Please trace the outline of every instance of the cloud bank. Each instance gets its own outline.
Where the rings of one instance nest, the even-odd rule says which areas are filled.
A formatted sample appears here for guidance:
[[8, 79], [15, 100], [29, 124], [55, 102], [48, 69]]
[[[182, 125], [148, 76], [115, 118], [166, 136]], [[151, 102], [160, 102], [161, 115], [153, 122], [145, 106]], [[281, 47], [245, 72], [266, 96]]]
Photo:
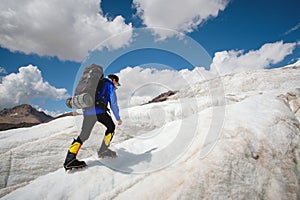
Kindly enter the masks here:
[[192, 70], [184, 69], [179, 71], [173, 70], [161, 70], [155, 69], [155, 65], [153, 65], [153, 68], [143, 68], [139, 66], [133, 67], [128, 67], [122, 70], [117, 74], [120, 78], [121, 86], [117, 91], [117, 95], [119, 100], [120, 107], [123, 108], [132, 106], [136, 105], [140, 105], [147, 102], [151, 100], [162, 93], [171, 90], [176, 91], [193, 84], [202, 80], [210, 79], [213, 75], [208, 71], [207, 71], [202, 67], [196, 67]]
[[242, 50], [235, 50], [216, 52], [213, 59], [213, 63], [211, 65], [211, 71], [216, 72], [220, 74], [224, 74], [233, 73], [252, 70], [263, 69], [268, 67], [273, 64], [276, 64], [282, 61], [286, 56], [291, 54], [296, 47], [298, 43], [283, 43], [283, 41], [279, 41], [277, 42], [264, 44], [260, 49], [256, 50], [252, 50], [246, 53]]
[[140, 105], [147, 102], [160, 94], [169, 90], [179, 90], [189, 86], [193, 86], [195, 83], [217, 77], [225, 74], [262, 69], [266, 68], [272, 64], [276, 64], [282, 61], [286, 56], [292, 54], [295, 47], [300, 44], [294, 43], [284, 43], [281, 41], [265, 44], [257, 50], [252, 50], [248, 52], [244, 52], [243, 50], [232, 50], [219, 52], [215, 53], [210, 70], [205, 70], [205, 67], [197, 66], [192, 70], [184, 69], [179, 71], [173, 70], [161, 70], [155, 69], [155, 64], [153, 64], [153, 68], [143, 68], [139, 66], [132, 67], [128, 67], [120, 71], [119, 75], [122, 85], [118, 90], [117, 94], [120, 101], [120, 107], [124, 108], [136, 105]]
[[132, 24], [126, 24], [123, 17], [117, 16], [114, 20], [110, 21], [103, 15], [100, 6], [100, 0], [89, 0], [85, 1], [79, 0], [66, 0], [62, 1], [58, 0], [24, 0], [21, 2], [17, 0], [5, 0], [0, 5], [0, 46], [7, 48], [11, 51], [20, 51], [26, 54], [36, 53], [41, 56], [56, 56], [62, 60], [82, 61], [91, 49], [109, 37], [116, 34], [126, 31], [128, 33], [122, 35], [123, 37], [117, 41], [110, 40], [103, 45], [109, 49], [115, 49], [130, 44], [132, 29]]
[[[144, 24], [148, 27], [156, 27], [174, 30], [186, 33], [194, 31], [199, 25], [210, 18], [218, 16], [219, 12], [224, 10], [228, 4], [229, 0], [192, 0], [185, 1], [179, 0], [155, 0], [147, 1], [133, 0], [133, 5], [137, 8], [137, 12], [138, 16], [142, 19]], [[159, 36], [160, 39], [164, 39], [168, 37], [172, 36], [170, 31], [165, 32], [158, 29], [153, 29], [154, 33]]]
[[[100, 5], [101, 0], [66, 0], [62, 1], [58, 0], [23, 0], [21, 4], [18, 0], [5, 0], [0, 5], [0, 46], [8, 49], [11, 51], [19, 51], [28, 54], [34, 53], [43, 56], [56, 56], [62, 60], [82, 61], [88, 54], [88, 52], [96, 47], [101, 49], [105, 47], [110, 50], [114, 50], [130, 44], [133, 34], [133, 28], [131, 23], [126, 24], [124, 18], [120, 15], [111, 20], [103, 15]], [[169, 29], [185, 33], [193, 31], [204, 21], [212, 17], [216, 17], [220, 11], [224, 10], [229, 0], [191, 0], [187, 1], [177, 0], [162, 0], [140, 1], [134, 0], [133, 4], [137, 9], [136, 15], [141, 18], [144, 24], [148, 27], [158, 27], [161, 29], [153, 29], [155, 35], [159, 35], [160, 39], [165, 39], [172, 36], [176, 32], [164, 31], [162, 29]], [[116, 40], [109, 40], [107, 39], [121, 33], [123, 35]]]
[[[248, 52], [241, 50], [233, 50], [217, 52], [213, 58], [210, 71], [200, 66], [195, 66], [194, 70], [183, 69], [179, 71], [170, 69], [166, 69], [162, 70], [156, 69], [155, 62], [146, 66], [151, 67], [153, 64], [153, 68], [146, 68], [138, 66], [129, 66], [118, 73], [122, 85], [117, 91], [120, 107], [124, 108], [145, 103], [162, 93], [171, 90], [179, 90], [201, 81], [210, 79], [220, 75], [231, 73], [261, 69], [267, 68], [269, 65], [281, 62], [285, 57], [293, 52], [298, 43], [285, 43], [279, 41], [265, 44], [257, 50], [251, 50]], [[41, 98], [57, 100], [61, 100], [67, 98], [67, 90], [63, 88], [59, 89], [44, 81], [40, 70], [35, 66], [30, 65], [25, 67], [21, 67], [18, 73], [13, 73], [2, 77], [2, 81], [0, 85], [0, 108], [10, 107], [24, 103], [28, 103], [37, 98]], [[160, 67], [160, 62], [156, 64]]]
[[44, 81], [40, 70], [36, 66], [28, 65], [30, 66], [20, 67], [19, 72], [10, 74], [2, 78], [2, 82], [0, 84], [0, 94], [1, 92], [0, 101], [0, 109], [8, 108], [25, 103], [30, 103], [30, 101], [36, 98], [44, 98], [48, 99], [49, 98], [55, 100], [59, 100], [63, 99], [67, 97], [67, 90], [63, 88], [58, 89], [48, 83], [48, 82]]

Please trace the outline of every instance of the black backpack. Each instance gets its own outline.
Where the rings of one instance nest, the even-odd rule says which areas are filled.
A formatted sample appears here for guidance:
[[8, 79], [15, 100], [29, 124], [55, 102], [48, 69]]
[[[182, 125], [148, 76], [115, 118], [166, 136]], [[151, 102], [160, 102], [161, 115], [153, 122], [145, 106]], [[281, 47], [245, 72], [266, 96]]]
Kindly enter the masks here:
[[91, 66], [86, 67], [76, 87], [74, 97], [71, 97], [66, 100], [66, 105], [70, 108], [81, 109], [91, 107], [95, 105], [95, 100], [96, 90], [102, 89], [99, 87], [102, 87], [104, 81], [103, 68], [100, 66], [95, 64], [89, 65]]
[[92, 96], [94, 96], [98, 85], [99, 81], [103, 79], [103, 69], [101, 66], [94, 64], [93, 64], [88, 67], [86, 67], [75, 90], [75, 96], [78, 95], [85, 93], [87, 93], [91, 95]]

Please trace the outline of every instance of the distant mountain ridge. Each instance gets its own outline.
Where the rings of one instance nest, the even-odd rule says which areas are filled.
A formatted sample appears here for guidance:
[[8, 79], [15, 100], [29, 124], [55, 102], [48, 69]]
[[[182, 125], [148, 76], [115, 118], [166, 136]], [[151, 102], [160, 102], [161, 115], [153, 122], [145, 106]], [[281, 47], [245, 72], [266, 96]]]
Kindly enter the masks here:
[[[0, 131], [2, 131], [12, 129], [25, 127], [29, 127], [54, 120], [61, 117], [78, 115], [78, 113], [74, 112], [66, 113], [56, 117], [53, 117], [44, 113], [44, 112], [36, 110], [35, 108], [30, 105], [26, 104], [21, 104], [23, 105], [16, 106], [12, 108], [6, 108], [0, 111]], [[158, 102], [166, 101], [168, 97], [169, 97], [177, 93], [179, 91], [169, 91], [164, 93], [163, 93], [153, 99], [145, 104], [148, 104]]]
[[0, 131], [16, 128], [25, 127], [31, 127], [31, 126], [50, 121], [54, 119], [53, 117], [44, 113], [45, 112], [38, 111], [30, 105], [26, 104], [24, 104], [8, 109], [6, 108], [0, 111]]

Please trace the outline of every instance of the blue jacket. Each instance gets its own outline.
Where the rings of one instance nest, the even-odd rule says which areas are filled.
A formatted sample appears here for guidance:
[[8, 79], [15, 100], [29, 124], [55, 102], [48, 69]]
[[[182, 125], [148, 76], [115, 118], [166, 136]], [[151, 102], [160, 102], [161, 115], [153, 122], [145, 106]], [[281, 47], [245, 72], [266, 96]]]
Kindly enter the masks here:
[[[109, 102], [110, 106], [110, 107], [117, 121], [119, 121], [120, 120], [118, 103], [117, 102], [117, 98], [115, 90], [117, 89], [113, 84], [111, 80], [107, 78], [105, 78], [105, 82], [104, 83], [101, 91], [96, 91], [98, 94], [96, 98], [96, 100], [100, 100], [105, 104], [106, 108]], [[91, 107], [93, 108], [88, 108], [83, 111], [83, 114], [86, 115], [90, 115], [101, 114], [106, 112], [107, 111], [103, 109], [98, 107]]]

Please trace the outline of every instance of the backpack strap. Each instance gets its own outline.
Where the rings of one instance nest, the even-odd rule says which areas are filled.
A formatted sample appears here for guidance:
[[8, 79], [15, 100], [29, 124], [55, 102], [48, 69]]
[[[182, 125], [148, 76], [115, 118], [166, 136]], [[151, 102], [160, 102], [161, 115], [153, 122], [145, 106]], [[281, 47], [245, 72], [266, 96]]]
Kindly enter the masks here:
[[106, 99], [108, 95], [109, 94], [103, 93], [101, 97], [99, 99], [98, 95], [103, 92], [103, 88], [106, 83], [107, 82], [109, 82], [104, 78], [102, 79], [100, 79], [97, 86], [95, 97], [95, 107], [99, 108], [106, 111], [110, 112], [110, 111], [107, 107], [107, 106], [104, 101], [105, 97]]

